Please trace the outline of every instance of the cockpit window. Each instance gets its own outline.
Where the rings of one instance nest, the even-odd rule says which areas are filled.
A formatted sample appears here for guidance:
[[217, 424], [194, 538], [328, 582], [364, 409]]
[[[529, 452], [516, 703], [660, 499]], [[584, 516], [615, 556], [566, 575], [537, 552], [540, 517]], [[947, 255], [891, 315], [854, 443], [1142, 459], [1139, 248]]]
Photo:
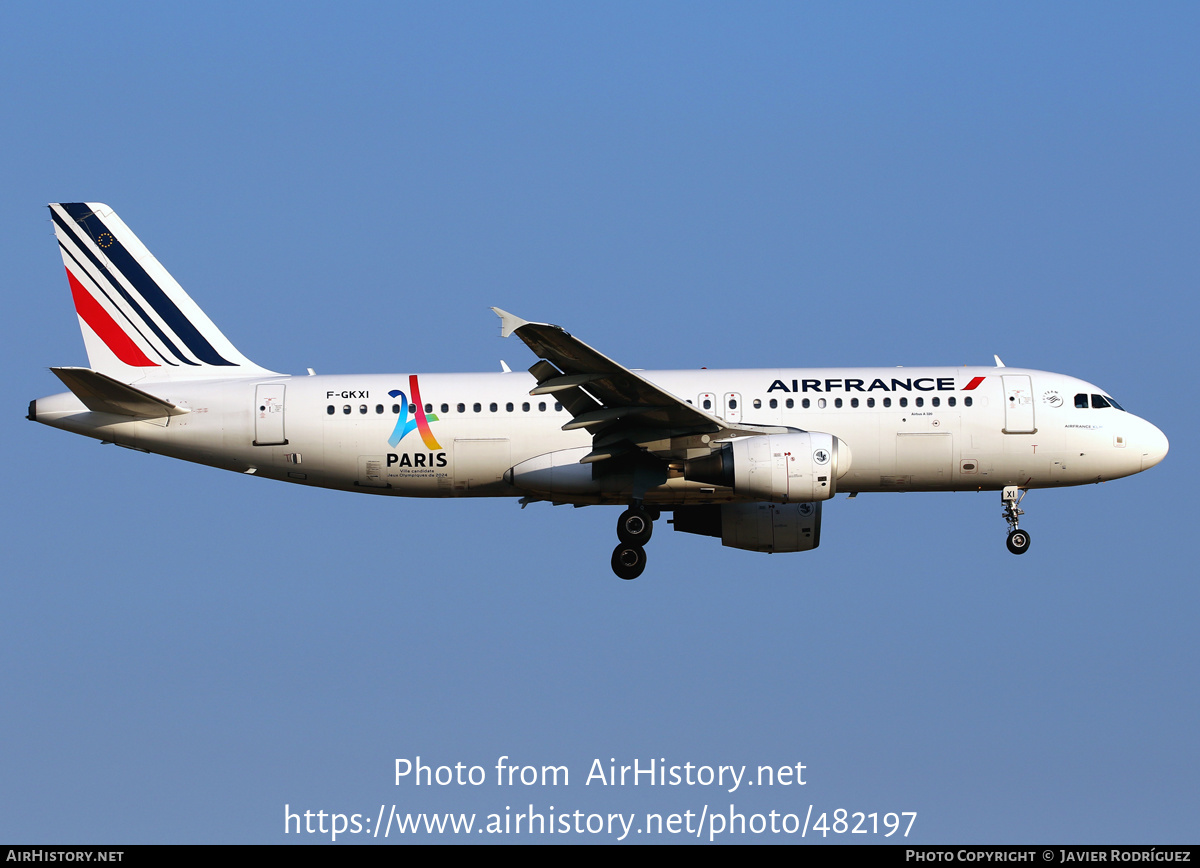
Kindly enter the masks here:
[[1094, 409], [1110, 408], [1110, 405], [1103, 396], [1096, 394], [1091, 394], [1091, 407]]
[[1109, 396], [1104, 396], [1111, 405], [1113, 407], [1123, 412], [1125, 412], [1124, 408], [1120, 405], [1113, 399]]
[[1088, 408], [1088, 395], [1083, 393], [1075, 395], [1074, 404], [1075, 408], [1082, 409]]

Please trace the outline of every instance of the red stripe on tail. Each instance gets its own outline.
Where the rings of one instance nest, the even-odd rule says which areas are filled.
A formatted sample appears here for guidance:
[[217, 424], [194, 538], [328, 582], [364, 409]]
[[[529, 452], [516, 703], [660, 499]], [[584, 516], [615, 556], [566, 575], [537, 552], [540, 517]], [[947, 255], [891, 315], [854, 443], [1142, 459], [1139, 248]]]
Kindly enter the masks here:
[[67, 268], [67, 273], [76, 311], [88, 326], [97, 334], [120, 361], [127, 365], [137, 367], [158, 367], [157, 363], [149, 359], [75, 277]]

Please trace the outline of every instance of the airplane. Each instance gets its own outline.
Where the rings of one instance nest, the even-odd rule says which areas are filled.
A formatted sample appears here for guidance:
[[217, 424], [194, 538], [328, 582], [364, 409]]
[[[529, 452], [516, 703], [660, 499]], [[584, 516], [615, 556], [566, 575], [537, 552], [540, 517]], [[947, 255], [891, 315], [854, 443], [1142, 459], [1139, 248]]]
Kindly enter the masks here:
[[417, 497], [511, 497], [527, 504], [622, 505], [611, 569], [622, 579], [636, 579], [646, 567], [645, 547], [662, 512], [671, 512], [674, 531], [718, 537], [725, 546], [767, 553], [808, 551], [819, 546], [823, 503], [839, 493], [930, 491], [1000, 491], [1011, 553], [1027, 553], [1031, 535], [1019, 525], [1022, 498], [1031, 489], [1090, 484], [1128, 476], [1158, 464], [1168, 452], [1168, 439], [1155, 425], [1126, 411], [1101, 388], [1071, 376], [1003, 365], [997, 355], [994, 366], [640, 371], [624, 367], [556, 325], [527, 321], [496, 307], [502, 337], [517, 336], [539, 359], [524, 373], [504, 369], [493, 373], [291, 376], [262, 368], [240, 353], [109, 206], [97, 202], [49, 205], [90, 366], [50, 368], [70, 391], [31, 401], [27, 419], [124, 447], [285, 482], [370, 494]]

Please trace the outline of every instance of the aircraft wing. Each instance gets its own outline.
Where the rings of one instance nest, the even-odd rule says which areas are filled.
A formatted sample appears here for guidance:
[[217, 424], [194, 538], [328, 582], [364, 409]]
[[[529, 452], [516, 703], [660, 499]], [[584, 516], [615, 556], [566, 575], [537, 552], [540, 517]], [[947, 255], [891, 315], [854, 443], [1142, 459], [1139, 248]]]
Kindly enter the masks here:
[[730, 424], [672, 394], [582, 342], [557, 325], [529, 322], [498, 308], [492, 309], [502, 320], [502, 337], [516, 334], [541, 360], [529, 369], [538, 383], [530, 395], [553, 395], [574, 418], [563, 426], [563, 430], [586, 429], [593, 434], [593, 451], [582, 460], [586, 464], [643, 449], [665, 459], [682, 459], [709, 452], [713, 442], [740, 436], [788, 432], [790, 428]]

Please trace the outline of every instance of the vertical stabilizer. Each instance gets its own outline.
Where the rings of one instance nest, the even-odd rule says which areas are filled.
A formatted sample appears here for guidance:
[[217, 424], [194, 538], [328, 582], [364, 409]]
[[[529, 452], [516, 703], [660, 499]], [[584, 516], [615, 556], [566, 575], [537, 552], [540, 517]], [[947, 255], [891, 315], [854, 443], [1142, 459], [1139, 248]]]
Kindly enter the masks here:
[[126, 383], [155, 379], [196, 379], [274, 375], [250, 361], [237, 350], [111, 208], [101, 203], [62, 203], [49, 205], [91, 368]]

